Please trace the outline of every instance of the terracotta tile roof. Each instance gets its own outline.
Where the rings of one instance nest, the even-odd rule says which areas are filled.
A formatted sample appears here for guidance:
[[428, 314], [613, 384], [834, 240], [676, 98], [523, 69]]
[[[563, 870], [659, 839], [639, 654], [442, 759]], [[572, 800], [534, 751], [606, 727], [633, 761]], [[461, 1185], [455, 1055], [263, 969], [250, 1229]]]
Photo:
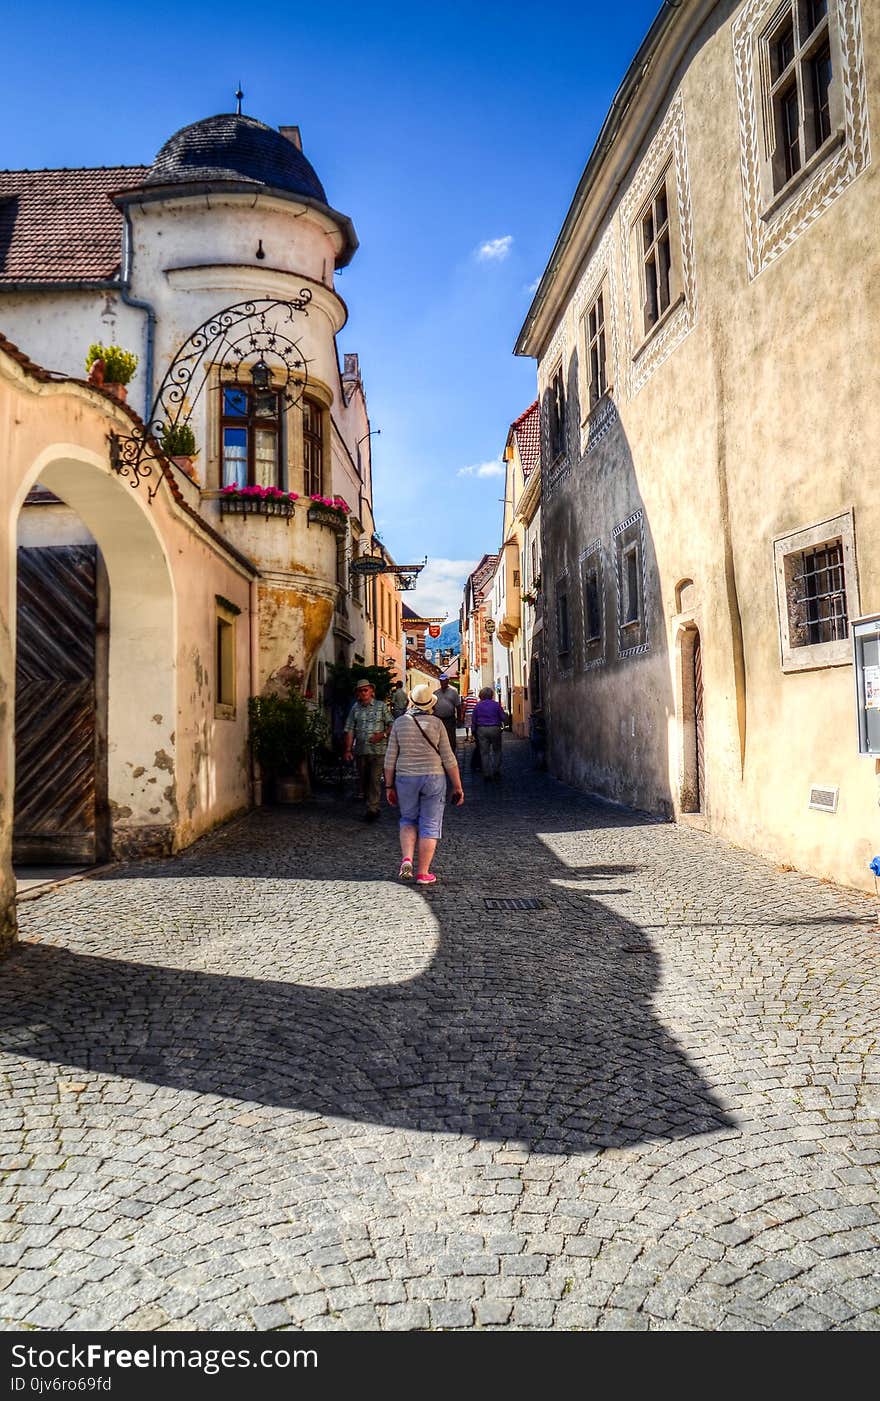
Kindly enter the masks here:
[[528, 480], [532, 472], [540, 464], [540, 419], [539, 404], [537, 400], [510, 426], [516, 439], [523, 470], [524, 479]]
[[429, 675], [439, 679], [440, 675], [440, 669], [433, 664], [424, 654], [412, 648], [407, 648], [407, 668], [415, 668]]
[[115, 192], [142, 184], [148, 167], [109, 167], [80, 169], [0, 171], [0, 286], [23, 283], [46, 285], [72, 281], [98, 282], [116, 279], [120, 271], [123, 219], [110, 197]]
[[478, 594], [482, 587], [494, 573], [500, 555], [486, 553], [468, 578], [473, 581], [474, 594]]

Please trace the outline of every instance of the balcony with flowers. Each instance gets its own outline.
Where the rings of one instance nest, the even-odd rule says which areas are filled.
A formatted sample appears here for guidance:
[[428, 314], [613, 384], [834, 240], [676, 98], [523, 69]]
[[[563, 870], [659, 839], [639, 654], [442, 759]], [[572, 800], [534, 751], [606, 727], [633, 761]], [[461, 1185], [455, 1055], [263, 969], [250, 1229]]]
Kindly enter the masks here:
[[309, 496], [308, 523], [325, 526], [332, 530], [344, 533], [347, 527], [347, 518], [350, 513], [350, 508], [345, 500], [340, 496], [327, 497], [320, 495]]
[[272, 485], [229, 483], [218, 491], [207, 491], [202, 494], [202, 507], [209, 519], [213, 514], [223, 534], [231, 545], [257, 564], [261, 570], [320, 582], [336, 595], [338, 575], [338, 550], [346, 532], [350, 509], [342, 497], [310, 496]]
[[221, 516], [232, 515], [257, 515], [290, 518], [295, 514], [295, 503], [299, 498], [298, 493], [284, 490], [274, 486], [247, 485], [243, 486], [232, 484], [221, 489], [218, 495]]

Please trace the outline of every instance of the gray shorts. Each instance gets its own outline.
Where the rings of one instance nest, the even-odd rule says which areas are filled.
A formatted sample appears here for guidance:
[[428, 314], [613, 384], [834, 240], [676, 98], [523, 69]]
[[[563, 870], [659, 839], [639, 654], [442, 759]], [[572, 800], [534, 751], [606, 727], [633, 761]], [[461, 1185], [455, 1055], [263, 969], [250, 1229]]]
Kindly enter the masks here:
[[419, 837], [440, 839], [442, 832], [443, 814], [446, 798], [446, 774], [437, 774], [411, 776], [398, 775], [395, 780], [400, 816], [400, 825], [418, 826]]

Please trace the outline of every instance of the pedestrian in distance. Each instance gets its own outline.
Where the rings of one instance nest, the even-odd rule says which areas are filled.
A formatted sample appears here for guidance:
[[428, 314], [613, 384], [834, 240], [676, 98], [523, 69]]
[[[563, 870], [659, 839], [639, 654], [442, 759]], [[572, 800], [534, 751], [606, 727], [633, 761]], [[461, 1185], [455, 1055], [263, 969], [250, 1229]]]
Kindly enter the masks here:
[[478, 698], [474, 691], [470, 691], [463, 701], [462, 706], [462, 720], [465, 730], [465, 743], [468, 743], [471, 735], [473, 712], [477, 704]]
[[344, 760], [350, 761], [353, 750], [366, 808], [362, 819], [367, 822], [375, 822], [380, 814], [381, 781], [385, 755], [393, 717], [386, 703], [376, 699], [374, 685], [363, 677], [356, 685], [356, 699], [349, 712], [344, 726]]
[[479, 699], [473, 713], [472, 724], [480, 755], [480, 765], [485, 782], [500, 779], [502, 740], [502, 732], [506, 716], [503, 708], [497, 700], [491, 687], [484, 687], [479, 694]]
[[397, 683], [390, 699], [390, 708], [394, 719], [405, 713], [409, 705], [409, 700], [404, 683], [401, 679]]
[[462, 702], [459, 691], [450, 685], [448, 675], [441, 671], [439, 688], [434, 693], [436, 704], [434, 715], [444, 723], [453, 755], [456, 751], [457, 733], [457, 727], [461, 710]]
[[426, 683], [413, 687], [410, 711], [394, 721], [385, 758], [386, 797], [390, 805], [399, 809], [401, 862], [398, 875], [401, 880], [412, 880], [414, 858], [416, 862], [416, 883], [425, 886], [435, 884], [436, 878], [430, 868], [441, 835], [448, 777], [454, 806], [463, 803], [464, 795], [457, 761], [450, 745], [446, 725], [435, 715], [436, 697]]

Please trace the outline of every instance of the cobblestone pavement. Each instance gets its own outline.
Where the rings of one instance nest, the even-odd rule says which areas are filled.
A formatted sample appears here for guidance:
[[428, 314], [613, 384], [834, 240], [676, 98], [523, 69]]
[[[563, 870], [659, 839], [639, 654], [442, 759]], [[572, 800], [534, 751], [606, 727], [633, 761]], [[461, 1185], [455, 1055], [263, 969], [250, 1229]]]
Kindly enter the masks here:
[[[508, 745], [501, 785], [470, 784], [468, 805], [449, 813], [432, 892], [398, 884], [394, 820], [364, 826], [356, 808], [328, 799], [301, 811], [260, 810], [172, 860], [122, 868], [21, 906], [23, 945], [0, 969], [2, 1182], [0, 1186], [0, 1315], [9, 1329], [454, 1329], [877, 1329], [880, 1324], [880, 940], [873, 901], [780, 869], [697, 834], [590, 801], [529, 769], [520, 746]], [[485, 899], [535, 897], [541, 909], [488, 910]]]

